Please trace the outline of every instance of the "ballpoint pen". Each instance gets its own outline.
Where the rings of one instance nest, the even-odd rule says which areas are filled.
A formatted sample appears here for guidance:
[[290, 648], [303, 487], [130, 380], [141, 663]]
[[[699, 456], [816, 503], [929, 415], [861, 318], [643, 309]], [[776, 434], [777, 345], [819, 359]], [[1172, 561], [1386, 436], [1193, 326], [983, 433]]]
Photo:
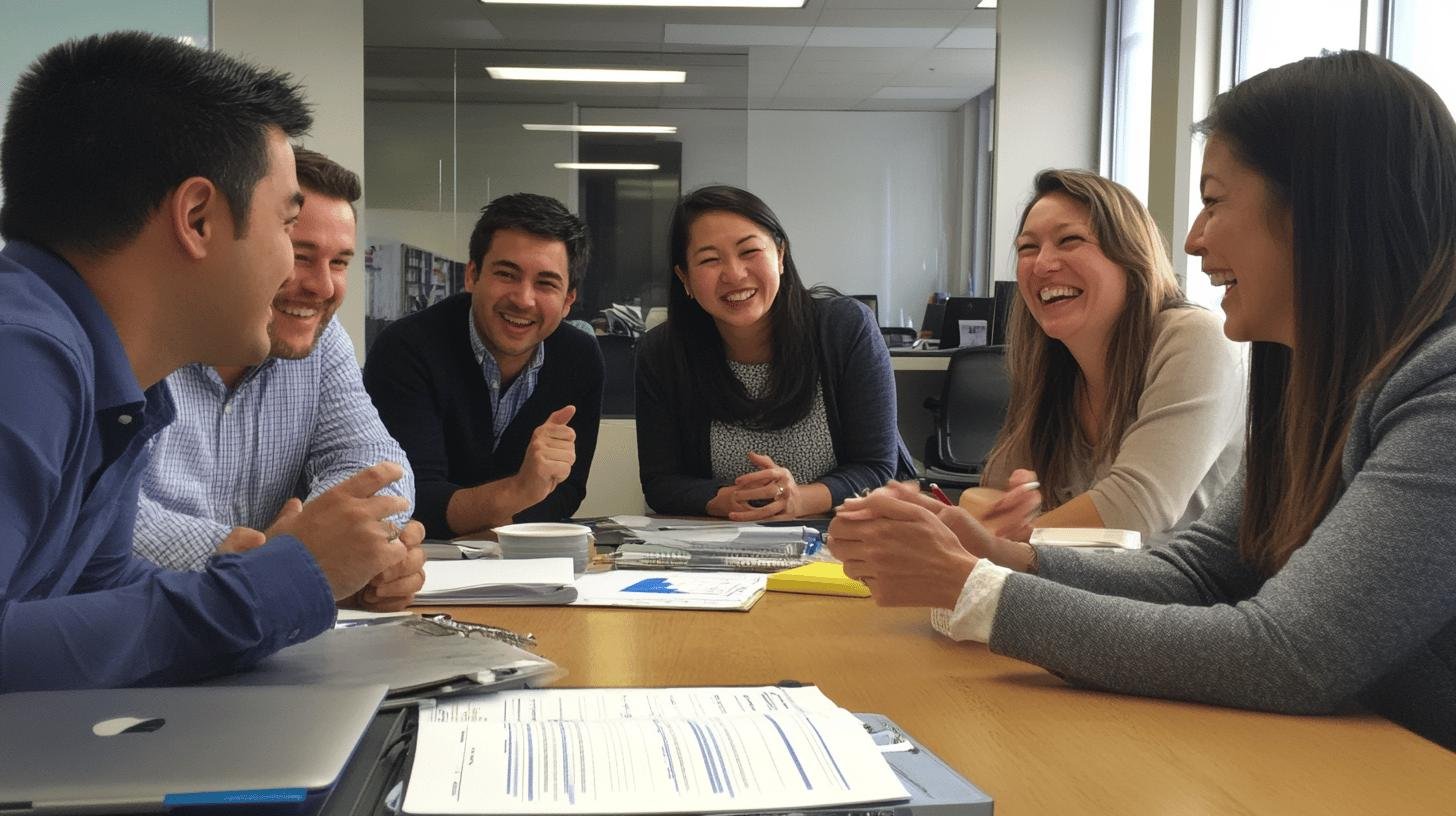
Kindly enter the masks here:
[[937, 499], [946, 505], [953, 505], [953, 504], [945, 492], [935, 483], [930, 483], [928, 487], [930, 493]]

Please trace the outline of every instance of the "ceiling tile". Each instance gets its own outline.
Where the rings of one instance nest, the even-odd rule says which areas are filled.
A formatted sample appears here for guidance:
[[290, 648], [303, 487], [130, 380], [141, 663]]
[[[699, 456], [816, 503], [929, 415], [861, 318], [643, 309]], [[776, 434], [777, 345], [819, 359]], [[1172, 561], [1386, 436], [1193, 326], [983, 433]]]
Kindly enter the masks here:
[[949, 29], [939, 28], [838, 27], [816, 26], [806, 44], [809, 47], [905, 48], [932, 48], [949, 33]]
[[813, 29], [808, 26], [794, 26], [694, 25], [670, 24], [665, 26], [664, 42], [678, 44], [732, 45], [744, 46], [802, 46]]

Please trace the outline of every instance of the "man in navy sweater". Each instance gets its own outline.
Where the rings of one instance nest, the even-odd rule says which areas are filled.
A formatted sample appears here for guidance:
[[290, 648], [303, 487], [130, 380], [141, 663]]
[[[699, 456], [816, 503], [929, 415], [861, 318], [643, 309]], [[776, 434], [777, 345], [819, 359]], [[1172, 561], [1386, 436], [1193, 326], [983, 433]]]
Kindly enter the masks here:
[[449, 538], [517, 521], [558, 520], [572, 516], [582, 501], [597, 437], [604, 374], [602, 356], [594, 336], [560, 324], [572, 306], [587, 265], [590, 245], [585, 224], [553, 198], [523, 193], [500, 197], [484, 207], [471, 235], [466, 278], [467, 291], [393, 323], [376, 338], [366, 361], [364, 383], [387, 429], [405, 450], [416, 477], [416, 517], [432, 538]]

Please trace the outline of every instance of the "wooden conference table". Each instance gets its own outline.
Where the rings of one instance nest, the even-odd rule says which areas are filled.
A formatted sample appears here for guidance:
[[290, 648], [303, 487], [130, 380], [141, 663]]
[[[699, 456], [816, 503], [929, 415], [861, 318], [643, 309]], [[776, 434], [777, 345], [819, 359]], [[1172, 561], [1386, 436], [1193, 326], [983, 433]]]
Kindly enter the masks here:
[[817, 685], [850, 711], [884, 713], [995, 799], [997, 814], [1139, 814], [1456, 813], [1456, 755], [1375, 716], [1301, 717], [1257, 713], [1074, 689], [1036, 666], [992, 654], [983, 645], [954, 643], [934, 633], [923, 610], [881, 609], [869, 599], [769, 593], [749, 613], [569, 608], [447, 607], [425, 611], [447, 611], [457, 618], [535, 633], [539, 652], [569, 671], [557, 685], [597, 687], [768, 684], [788, 679]]

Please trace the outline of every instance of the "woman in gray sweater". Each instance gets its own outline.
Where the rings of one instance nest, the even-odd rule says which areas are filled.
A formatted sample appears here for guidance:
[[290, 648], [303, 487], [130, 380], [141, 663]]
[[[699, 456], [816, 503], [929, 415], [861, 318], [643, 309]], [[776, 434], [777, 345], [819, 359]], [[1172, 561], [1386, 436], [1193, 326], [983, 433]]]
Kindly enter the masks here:
[[901, 486], [846, 504], [830, 530], [830, 544], [849, 574], [867, 580], [882, 605], [931, 605], [936, 626], [954, 638], [985, 641], [995, 651], [1037, 663], [1076, 683], [1105, 689], [1291, 713], [1318, 713], [1360, 703], [1449, 748], [1456, 749], [1456, 417], [1456, 124], [1432, 88], [1402, 67], [1362, 51], [1311, 58], [1262, 73], [1220, 96], [1200, 130], [1207, 134], [1201, 189], [1204, 204], [1185, 243], [1215, 284], [1225, 286], [1226, 335], [1253, 342], [1244, 471], [1189, 530], [1150, 551], [1124, 556], [1045, 548], [991, 536], [961, 510], [936, 506]]

